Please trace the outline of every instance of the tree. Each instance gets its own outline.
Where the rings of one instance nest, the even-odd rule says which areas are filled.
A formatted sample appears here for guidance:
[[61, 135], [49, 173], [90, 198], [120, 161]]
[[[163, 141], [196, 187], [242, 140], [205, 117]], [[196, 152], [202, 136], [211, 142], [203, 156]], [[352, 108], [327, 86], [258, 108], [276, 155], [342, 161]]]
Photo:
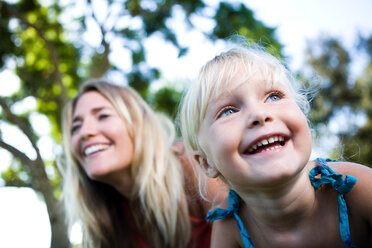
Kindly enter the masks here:
[[[46, 204], [53, 234], [51, 243], [52, 247], [68, 247], [69, 243], [67, 231], [65, 225], [63, 212], [57, 200], [57, 190], [58, 178], [49, 178], [46, 172], [46, 166], [54, 167], [52, 161], [43, 161], [38, 144], [38, 136], [34, 131], [30, 121], [30, 113], [25, 113], [21, 115], [17, 115], [12, 112], [12, 106], [30, 95], [38, 101], [37, 111], [47, 116], [54, 125], [53, 134], [58, 141], [58, 133], [61, 109], [68, 98], [68, 89], [66, 85], [70, 85], [73, 90], [79, 80], [77, 73], [78, 51], [74, 46], [63, 39], [63, 29], [55, 17], [49, 16], [46, 8], [33, 1], [23, 1], [14, 6], [2, 1], [0, 6], [1, 20], [1, 28], [2, 38], [7, 41], [7, 46], [2, 46], [0, 52], [1, 60], [0, 64], [3, 66], [11, 60], [17, 60], [16, 71], [21, 81], [21, 87], [18, 93], [12, 96], [0, 99], [0, 105], [2, 109], [1, 121], [14, 125], [20, 129], [30, 142], [36, 154], [36, 158], [32, 159], [19, 149], [11, 145], [0, 137], [0, 147], [10, 152], [21, 164], [20, 170], [15, 169], [11, 166], [2, 176], [8, 186], [18, 186], [29, 187], [42, 194]], [[27, 180], [21, 180], [20, 171], [27, 173]], [[58, 16], [60, 8], [55, 4], [52, 8]], [[10, 27], [12, 21], [17, 23], [15, 28]]]
[[[319, 130], [321, 123], [329, 123], [343, 116], [343, 123], [339, 123], [340, 129], [332, 131], [339, 137], [342, 156], [348, 160], [372, 166], [372, 157], [370, 154], [371, 146], [370, 142], [372, 127], [371, 123], [372, 119], [372, 106], [371, 101], [372, 93], [372, 55], [371, 50], [372, 36], [368, 38], [360, 37], [358, 57], [366, 56], [368, 60], [367, 66], [361, 75], [357, 75], [355, 80], [350, 71], [352, 60], [349, 52], [342, 46], [341, 42], [334, 38], [328, 37], [322, 38], [318, 44], [309, 44], [307, 51], [307, 62], [320, 79], [319, 92], [312, 103], [312, 107], [311, 120]], [[361, 123], [358, 119], [365, 119], [366, 121]]]
[[[252, 12], [243, 4], [234, 6], [226, 2], [221, 2], [214, 16], [205, 16], [204, 10], [209, 7], [202, 0], [148, 1], [133, 0], [121, 1], [86, 1], [72, 2], [63, 7], [57, 0], [45, 6], [34, 0], [21, 0], [14, 2], [0, 1], [0, 33], [2, 40], [0, 47], [0, 70], [12, 68], [19, 78], [21, 86], [18, 92], [8, 97], [0, 97], [0, 123], [7, 123], [16, 127], [27, 137], [36, 154], [35, 159], [27, 155], [21, 149], [13, 146], [0, 134], [0, 147], [13, 155], [14, 161], [7, 171], [2, 174], [7, 186], [30, 187], [42, 195], [46, 203], [52, 230], [51, 247], [69, 247], [68, 233], [64, 221], [64, 215], [58, 200], [60, 192], [60, 175], [54, 161], [48, 161], [42, 157], [38, 143], [40, 137], [35, 131], [30, 119], [32, 112], [15, 113], [12, 108], [18, 103], [31, 96], [37, 103], [36, 109], [32, 111], [46, 116], [51, 124], [51, 135], [57, 144], [61, 144], [61, 112], [67, 100], [76, 94], [78, 86], [86, 79], [106, 76], [117, 73], [131, 86], [137, 90], [155, 108], [174, 116], [181, 92], [173, 87], [165, 87], [154, 93], [149, 90], [150, 83], [162, 76], [158, 68], [153, 68], [147, 64], [144, 42], [147, 38], [157, 35], [178, 49], [180, 57], [187, 54], [188, 48], [180, 45], [175, 31], [168, 26], [176, 10], [181, 10], [185, 16], [184, 21], [190, 29], [197, 29], [198, 24], [191, 21], [192, 17], [197, 15], [216, 20], [214, 28], [204, 34], [212, 40], [222, 39], [233, 33], [239, 33], [255, 41], [264, 34], [267, 44], [272, 44], [279, 54], [281, 46], [274, 36], [274, 31], [255, 19]], [[114, 42], [119, 42], [129, 56], [127, 60], [120, 63], [114, 62], [109, 58], [114, 51]], [[87, 32], [89, 24], [95, 26], [98, 31], [97, 46], [91, 45], [80, 37]], [[81, 4], [79, 14], [71, 17], [67, 13], [72, 13], [77, 4]], [[123, 63], [129, 63], [129, 70], [123, 69]], [[104, 4], [97, 8], [97, 3]], [[52, 169], [53, 173], [46, 173]]]
[[[360, 44], [359, 48], [364, 54], [367, 58], [368, 62], [363, 74], [359, 76], [355, 82], [354, 90], [359, 96], [359, 105], [357, 109], [362, 112], [365, 117], [366, 121], [362, 126], [357, 129], [355, 133], [351, 133], [352, 135], [345, 136], [345, 140], [344, 143], [347, 144], [352, 142], [357, 145], [353, 146], [359, 149], [351, 149], [354, 147], [345, 150], [345, 155], [348, 157], [352, 157], [352, 161], [359, 162], [368, 166], [372, 167], [372, 158], [371, 151], [372, 147], [371, 143], [372, 135], [372, 71], [372, 35], [366, 38], [360, 36]], [[359, 156], [352, 156], [356, 154]]]

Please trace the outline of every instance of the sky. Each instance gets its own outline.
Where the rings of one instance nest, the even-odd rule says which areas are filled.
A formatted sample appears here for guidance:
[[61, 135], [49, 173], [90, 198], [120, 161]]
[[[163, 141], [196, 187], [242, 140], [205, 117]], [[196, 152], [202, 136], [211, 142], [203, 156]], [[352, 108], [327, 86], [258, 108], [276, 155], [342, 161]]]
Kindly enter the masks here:
[[[307, 1], [285, 0], [276, 1], [274, 0], [245, 0], [247, 7], [252, 9], [256, 18], [268, 26], [277, 28], [276, 33], [280, 42], [285, 45], [284, 50], [284, 54], [289, 56], [289, 64], [292, 70], [298, 70], [303, 63], [306, 42], [324, 36], [328, 35], [339, 38], [346, 47], [350, 47], [355, 44], [358, 32], [367, 35], [372, 32], [372, 20], [371, 16], [372, 6], [372, 2], [368, 0], [321, 0]], [[164, 53], [163, 45], [157, 40], [151, 40], [159, 49], [150, 50], [148, 55], [150, 62], [154, 65], [159, 65], [163, 68], [167, 68], [172, 65], [172, 67], [163, 71], [164, 78], [183, 78], [187, 77], [193, 79], [201, 66], [208, 60], [214, 57], [223, 47], [213, 46], [204, 38], [199, 34], [180, 32], [181, 41], [191, 47], [188, 57], [178, 59], [176, 55], [176, 50], [168, 49], [168, 53]], [[207, 22], [201, 22], [201, 26], [209, 27]], [[228, 2], [239, 2], [241, 1], [231, 0]], [[212, 4], [216, 3], [212, 0], [208, 0]], [[177, 70], [173, 68], [183, 68]], [[161, 62], [158, 58], [162, 58]]]
[[[325, 35], [331, 35], [340, 39], [347, 48], [355, 44], [358, 32], [367, 35], [372, 34], [372, 1], [368, 0], [315, 0], [309, 1], [287, 0], [246, 0], [247, 7], [253, 10], [256, 18], [268, 26], [277, 28], [277, 38], [285, 46], [284, 53], [291, 58], [290, 63], [292, 70], [298, 70], [303, 63], [303, 55], [307, 40], [313, 40]], [[19, 248], [23, 247], [34, 248], [48, 248], [50, 243], [50, 228], [45, 205], [31, 189], [0, 188], [0, 248]], [[190, 52], [187, 57], [178, 59], [174, 48], [168, 46], [155, 39], [151, 39], [146, 45], [150, 51], [148, 55], [150, 64], [160, 66], [164, 78], [171, 79], [180, 79], [187, 78], [191, 80], [195, 77], [198, 70], [206, 61], [214, 57], [220, 48], [205, 41], [202, 36], [195, 33], [184, 33], [181, 27], [179, 32], [182, 42], [191, 47]], [[17, 79], [8, 71], [0, 72], [0, 96], [9, 94], [17, 89]], [[0, 150], [0, 170], [5, 168], [1, 167], [8, 155]], [[45, 138], [46, 147], [50, 147], [48, 139]], [[120, 59], [120, 56], [110, 58], [114, 60]], [[203, 26], [208, 27], [209, 23], [202, 23]], [[216, 1], [208, 0], [211, 4]], [[73, 240], [79, 240], [78, 236]], [[89, 35], [85, 39], [89, 40]]]

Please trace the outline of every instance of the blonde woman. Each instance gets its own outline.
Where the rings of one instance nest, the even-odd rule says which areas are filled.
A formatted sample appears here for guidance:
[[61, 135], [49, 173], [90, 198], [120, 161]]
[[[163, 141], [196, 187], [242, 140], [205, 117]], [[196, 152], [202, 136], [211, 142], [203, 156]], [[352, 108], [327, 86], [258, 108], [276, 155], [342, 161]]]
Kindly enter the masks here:
[[[210, 207], [210, 203], [199, 198], [196, 177], [192, 166], [182, 153], [183, 143], [172, 144], [172, 125], [164, 125], [165, 121], [160, 119], [134, 90], [128, 87], [121, 87], [100, 79], [85, 83], [78, 94], [65, 109], [63, 121], [63, 137], [65, 158], [62, 170], [64, 178], [63, 189], [63, 197], [69, 225], [80, 222], [83, 232], [83, 247], [209, 247], [210, 239], [210, 226], [204, 219]], [[211, 195], [218, 191], [219, 184], [211, 181], [207, 186]]]

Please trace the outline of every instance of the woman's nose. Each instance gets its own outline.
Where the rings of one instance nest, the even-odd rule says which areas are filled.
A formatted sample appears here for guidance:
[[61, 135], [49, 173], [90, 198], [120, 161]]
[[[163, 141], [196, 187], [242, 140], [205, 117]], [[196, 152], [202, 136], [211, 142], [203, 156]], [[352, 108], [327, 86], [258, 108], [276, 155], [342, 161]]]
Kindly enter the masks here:
[[97, 134], [98, 128], [97, 130], [97, 126], [94, 120], [92, 120], [89, 118], [86, 118], [82, 124], [80, 132], [81, 136], [82, 139], [86, 139]]

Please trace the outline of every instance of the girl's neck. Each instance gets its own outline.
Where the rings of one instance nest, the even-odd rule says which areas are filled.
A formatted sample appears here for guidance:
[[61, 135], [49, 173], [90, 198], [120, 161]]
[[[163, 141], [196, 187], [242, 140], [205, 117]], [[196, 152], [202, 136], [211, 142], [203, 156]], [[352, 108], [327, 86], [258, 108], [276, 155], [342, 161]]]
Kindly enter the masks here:
[[308, 164], [295, 178], [280, 185], [276, 185], [270, 188], [258, 189], [245, 194], [244, 192], [238, 192], [242, 200], [241, 214], [247, 218], [258, 224], [277, 231], [285, 231], [293, 228], [297, 228], [304, 220], [308, 220], [314, 213], [317, 207], [315, 190], [311, 185], [308, 175], [312, 165]]

